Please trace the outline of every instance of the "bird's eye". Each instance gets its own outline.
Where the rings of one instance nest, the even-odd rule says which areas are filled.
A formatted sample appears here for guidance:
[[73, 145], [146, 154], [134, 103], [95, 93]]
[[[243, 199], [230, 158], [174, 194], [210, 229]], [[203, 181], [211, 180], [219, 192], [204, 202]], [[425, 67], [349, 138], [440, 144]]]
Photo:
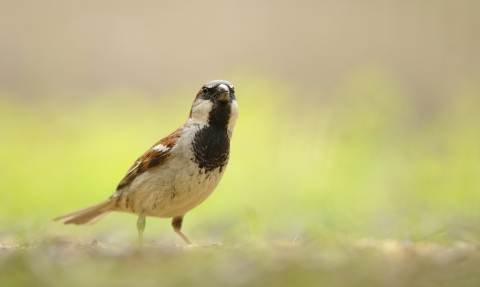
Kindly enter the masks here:
[[207, 94], [208, 93], [208, 89], [204, 87], [203, 89], [202, 87], [202, 92], [203, 94]]

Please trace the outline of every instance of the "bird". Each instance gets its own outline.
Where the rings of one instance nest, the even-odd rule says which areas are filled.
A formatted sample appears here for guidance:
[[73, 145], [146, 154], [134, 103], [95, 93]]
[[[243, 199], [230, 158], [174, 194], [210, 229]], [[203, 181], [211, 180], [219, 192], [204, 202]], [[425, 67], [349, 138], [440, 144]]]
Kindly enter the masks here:
[[113, 212], [126, 212], [138, 215], [137, 228], [140, 244], [143, 245], [143, 234], [146, 224], [146, 217], [172, 218], [172, 228], [188, 245], [192, 245], [191, 241], [181, 231], [183, 220], [186, 213], [199, 205], [214, 191], [225, 172], [230, 156], [230, 143], [238, 115], [238, 107], [236, 99], [234, 86], [229, 82], [224, 80], [214, 80], [203, 85], [196, 95], [190, 110], [189, 117], [181, 127], [156, 143], [135, 161], [118, 185], [115, 193], [106, 200], [96, 205], [55, 218], [54, 220], [62, 221], [66, 224], [86, 225], [93, 224]]

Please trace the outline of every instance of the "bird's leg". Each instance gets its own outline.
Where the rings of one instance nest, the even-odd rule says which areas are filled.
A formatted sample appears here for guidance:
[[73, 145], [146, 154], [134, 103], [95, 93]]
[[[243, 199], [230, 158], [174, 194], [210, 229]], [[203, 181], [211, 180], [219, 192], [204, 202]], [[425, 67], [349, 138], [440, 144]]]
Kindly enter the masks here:
[[192, 243], [190, 241], [181, 231], [182, 224], [184, 215], [179, 216], [175, 217], [172, 220], [172, 225], [174, 230], [188, 245], [192, 245]]
[[143, 245], [143, 234], [146, 224], [146, 216], [144, 212], [140, 212], [139, 217], [137, 221], [137, 227], [139, 238], [139, 244], [142, 245]]

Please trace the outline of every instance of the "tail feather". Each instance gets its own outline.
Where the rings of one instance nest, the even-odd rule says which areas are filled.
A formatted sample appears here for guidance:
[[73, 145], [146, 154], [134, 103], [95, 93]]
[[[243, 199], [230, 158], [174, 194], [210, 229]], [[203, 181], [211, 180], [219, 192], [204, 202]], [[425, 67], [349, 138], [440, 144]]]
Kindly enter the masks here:
[[65, 224], [75, 224], [79, 225], [83, 224], [87, 225], [96, 223], [98, 221], [113, 212], [111, 208], [111, 202], [112, 201], [108, 200], [101, 203], [81, 210], [61, 216], [54, 219], [55, 221], [59, 220], [64, 221]]

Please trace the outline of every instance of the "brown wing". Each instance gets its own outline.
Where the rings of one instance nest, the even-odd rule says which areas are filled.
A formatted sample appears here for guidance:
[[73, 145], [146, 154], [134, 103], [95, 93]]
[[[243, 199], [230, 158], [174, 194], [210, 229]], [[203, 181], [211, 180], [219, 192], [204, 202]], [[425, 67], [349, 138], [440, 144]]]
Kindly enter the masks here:
[[130, 168], [124, 177], [118, 185], [117, 190], [121, 189], [126, 186], [130, 184], [136, 177], [144, 172], [149, 169], [160, 165], [166, 162], [170, 155], [170, 151], [176, 143], [180, 137], [181, 132], [181, 128], [159, 141], [154, 145], [140, 157], [136, 161]]

